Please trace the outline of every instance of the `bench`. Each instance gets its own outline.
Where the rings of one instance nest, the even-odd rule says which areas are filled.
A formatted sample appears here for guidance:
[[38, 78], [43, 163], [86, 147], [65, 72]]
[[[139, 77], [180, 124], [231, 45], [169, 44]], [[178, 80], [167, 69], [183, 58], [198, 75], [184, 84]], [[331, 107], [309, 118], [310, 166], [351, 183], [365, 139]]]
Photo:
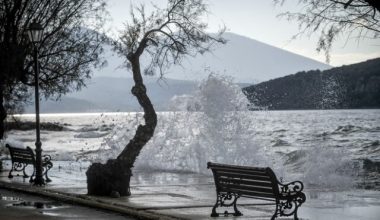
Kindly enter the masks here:
[[232, 214], [235, 216], [242, 216], [242, 214], [237, 208], [237, 200], [242, 197], [271, 201], [275, 202], [276, 208], [271, 220], [273, 220], [279, 216], [289, 216], [294, 215], [294, 219], [297, 220], [297, 210], [306, 200], [305, 194], [302, 192], [303, 188], [303, 183], [299, 181], [295, 181], [287, 184], [284, 184], [278, 181], [273, 171], [268, 167], [265, 168], [220, 164], [208, 162], [207, 167], [212, 170], [217, 194], [216, 202], [212, 209], [211, 217], [218, 217], [220, 213], [215, 212], [218, 207], [229, 207], [233, 206], [234, 213], [223, 212], [225, 216]]
[[[9, 172], [8, 178], [13, 178], [12, 172], [14, 171], [18, 172], [23, 171], [23, 177], [25, 178], [29, 177], [26, 173], [25, 169], [29, 164], [33, 165], [33, 173], [30, 177], [29, 182], [33, 182], [34, 180], [33, 178], [35, 174], [36, 168], [36, 163], [35, 156], [33, 151], [30, 147], [22, 148], [11, 147], [9, 144], [5, 144], [8, 149], [10, 153], [12, 164], [11, 170]], [[42, 160], [43, 174], [46, 178], [46, 182], [51, 182], [51, 181], [50, 177], [49, 179], [47, 174], [49, 170], [53, 167], [53, 163], [51, 161], [51, 156], [49, 155], [42, 155]]]

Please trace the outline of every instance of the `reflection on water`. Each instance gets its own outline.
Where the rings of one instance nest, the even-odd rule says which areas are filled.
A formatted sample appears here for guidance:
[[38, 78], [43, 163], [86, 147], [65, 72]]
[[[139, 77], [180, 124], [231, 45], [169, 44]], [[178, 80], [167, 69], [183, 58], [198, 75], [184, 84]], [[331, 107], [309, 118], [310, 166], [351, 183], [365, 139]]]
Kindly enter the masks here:
[[53, 209], [64, 206], [62, 205], [64, 204], [57, 202], [47, 202], [29, 201], [22, 201], [24, 202], [10, 204], [13, 206], [18, 207], [30, 207], [38, 209]]
[[0, 200], [5, 201], [20, 201], [21, 199], [19, 197], [7, 196], [0, 196]]

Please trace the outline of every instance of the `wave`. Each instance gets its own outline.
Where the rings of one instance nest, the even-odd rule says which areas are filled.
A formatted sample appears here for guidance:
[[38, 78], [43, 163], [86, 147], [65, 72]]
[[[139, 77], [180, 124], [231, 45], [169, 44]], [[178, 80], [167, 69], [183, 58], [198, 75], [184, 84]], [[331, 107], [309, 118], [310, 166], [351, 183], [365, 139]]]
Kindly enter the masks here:
[[363, 159], [363, 170], [366, 172], [378, 172], [376, 173], [380, 174], [380, 161], [373, 161], [369, 159]]
[[290, 146], [290, 143], [284, 140], [278, 138], [276, 139], [271, 141], [272, 143], [272, 147], [286, 146]]
[[344, 133], [344, 134], [356, 132], [363, 131], [364, 129], [363, 127], [351, 125], [345, 125], [343, 126], [338, 126], [338, 128], [333, 131], [332, 134], [340, 134]]
[[372, 142], [363, 146], [360, 150], [362, 152], [366, 154], [378, 154], [380, 151], [380, 141], [378, 140], [374, 141], [372, 141]]
[[83, 132], [79, 134], [75, 134], [74, 137], [75, 138], [98, 138], [107, 136], [110, 133], [106, 132], [99, 132], [93, 131], [89, 131], [87, 132]]

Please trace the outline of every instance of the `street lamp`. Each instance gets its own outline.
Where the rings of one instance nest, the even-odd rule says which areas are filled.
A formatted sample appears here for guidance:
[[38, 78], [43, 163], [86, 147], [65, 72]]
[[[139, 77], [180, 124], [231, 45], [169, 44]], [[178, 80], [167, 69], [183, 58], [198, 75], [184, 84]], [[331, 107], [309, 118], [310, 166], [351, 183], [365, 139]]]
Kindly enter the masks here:
[[4, 108], [4, 104], [3, 100], [4, 92], [3, 90], [4, 86], [5, 70], [3, 69], [5, 69], [3, 65], [5, 61], [4, 62], [3, 56], [6, 52], [5, 53], [4, 41], [5, 30], [3, 26], [1, 26], [0, 29], [0, 139], [3, 139], [4, 137], [4, 122], [3, 118], [7, 117], [6, 116], [6, 112]]
[[35, 85], [35, 103], [36, 125], [36, 144], [35, 142], [36, 150], [35, 148], [36, 156], [36, 169], [34, 181], [34, 185], [44, 185], [45, 181], [43, 177], [42, 158], [42, 151], [41, 147], [42, 145], [40, 139], [40, 123], [39, 100], [39, 74], [38, 51], [38, 44], [41, 42], [43, 34], [43, 29], [41, 25], [34, 20], [30, 25], [28, 31], [28, 36], [30, 41], [33, 45], [34, 51], [33, 55], [34, 59]]

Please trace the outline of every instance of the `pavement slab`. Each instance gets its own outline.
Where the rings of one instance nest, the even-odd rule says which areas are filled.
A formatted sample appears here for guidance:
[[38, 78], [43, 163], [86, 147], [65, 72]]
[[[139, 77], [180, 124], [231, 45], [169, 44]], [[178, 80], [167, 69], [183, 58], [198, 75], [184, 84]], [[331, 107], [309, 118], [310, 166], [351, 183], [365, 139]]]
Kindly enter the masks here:
[[83, 219], [100, 220], [104, 219], [111, 220], [136, 220], [124, 215], [116, 214], [112, 212], [106, 212], [85, 207], [57, 201], [43, 197], [26, 194], [18, 192], [0, 189], [0, 219], [5, 220], [31, 220], [35, 219], [38, 220], [63, 219], [67, 220], [74, 219]]
[[[40, 196], [50, 197], [52, 199], [87, 206], [98, 209], [106, 210], [136, 217], [140, 219], [187, 219], [191, 220], [206, 219], [216, 219], [210, 217], [212, 207], [216, 199], [214, 182], [211, 175], [196, 174], [192, 173], [134, 171], [134, 175], [131, 180], [131, 196], [116, 198], [92, 196], [87, 195], [86, 174], [85, 176], [86, 167], [81, 163], [58, 161], [59, 166], [55, 166], [49, 173], [53, 181], [42, 187], [33, 186], [25, 179], [20, 176], [16, 176], [12, 179], [8, 179], [9, 162], [5, 161], [5, 170], [0, 173], [0, 188], [5, 188]], [[322, 220], [336, 219], [353, 220], [378, 220], [380, 215], [380, 192], [368, 190], [336, 190], [306, 187], [305, 191], [307, 198], [306, 202], [299, 210], [299, 219]], [[228, 220], [233, 219], [239, 220], [244, 219], [270, 219], [276, 206], [260, 200], [240, 198], [238, 202], [238, 208], [244, 215], [240, 217], [229, 216], [218, 219]], [[221, 214], [225, 209], [217, 209]], [[291, 218], [278, 218], [281, 219], [293, 219]]]

